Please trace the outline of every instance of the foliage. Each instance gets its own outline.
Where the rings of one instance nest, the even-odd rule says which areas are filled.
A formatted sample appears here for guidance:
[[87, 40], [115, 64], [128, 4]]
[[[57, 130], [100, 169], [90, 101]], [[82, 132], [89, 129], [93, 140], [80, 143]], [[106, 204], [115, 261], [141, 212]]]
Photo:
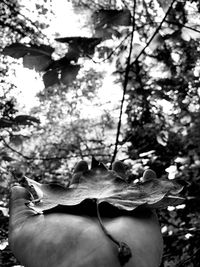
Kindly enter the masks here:
[[[1, 18], [8, 18], [0, 20], [0, 32], [2, 40], [0, 74], [3, 86], [0, 101], [1, 154], [1, 170], [2, 212], [7, 206], [8, 188], [13, 181], [20, 180], [25, 174], [38, 181], [51, 181], [58, 180], [62, 183], [68, 183], [68, 172], [78, 157], [84, 159], [93, 154], [108, 164], [111, 154], [113, 163], [117, 155], [129, 166], [130, 180], [140, 179], [143, 171], [149, 167], [157, 173], [158, 178], [165, 178], [175, 179], [185, 186], [183, 193], [186, 199], [183, 205], [160, 211], [159, 213], [165, 244], [165, 253], [162, 266], [199, 266], [199, 212], [200, 141], [199, 128], [200, 124], [199, 49], [200, 28], [198, 26], [200, 7], [199, 1], [163, 1], [159, 0], [135, 1], [93, 1], [78, 0], [72, 1], [76, 14], [82, 14], [89, 9], [88, 27], [92, 28], [91, 37], [58, 37], [53, 45], [45, 38], [44, 40], [40, 29], [47, 26], [25, 18], [17, 1], [2, 1]], [[24, 67], [32, 68], [41, 73], [45, 87], [39, 94], [40, 106], [33, 109], [31, 114], [26, 115], [18, 112], [16, 101], [10, 94], [15, 86], [9, 82], [9, 66], [11, 59], [5, 55], [13, 56], [15, 65], [18, 58], [23, 58]], [[98, 103], [97, 90], [101, 87], [104, 73], [99, 73], [92, 67], [88, 72], [84, 68], [91, 60], [102, 65], [106, 62], [116, 65], [115, 75], [117, 83], [121, 84], [123, 93], [119, 112], [118, 123], [108, 111], [98, 118], [88, 119], [82, 115], [82, 104]], [[64, 41], [62, 56], [53, 57], [55, 52]], [[127, 126], [122, 128], [122, 116], [126, 108]], [[36, 11], [46, 13], [45, 6], [37, 4]], [[3, 241], [7, 230], [6, 226], [1, 228]], [[8, 264], [4, 262], [4, 266], [13, 266], [12, 258]], [[1, 220], [7, 220], [7, 216], [2, 213]]]

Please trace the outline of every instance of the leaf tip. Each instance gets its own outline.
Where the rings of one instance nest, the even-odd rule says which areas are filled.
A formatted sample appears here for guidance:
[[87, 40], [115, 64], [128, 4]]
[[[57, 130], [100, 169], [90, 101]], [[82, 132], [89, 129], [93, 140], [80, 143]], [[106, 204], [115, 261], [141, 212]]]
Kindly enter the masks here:
[[107, 171], [107, 169], [105, 165], [101, 162], [100, 162], [97, 160], [96, 159], [94, 156], [92, 156], [91, 169], [99, 169]]

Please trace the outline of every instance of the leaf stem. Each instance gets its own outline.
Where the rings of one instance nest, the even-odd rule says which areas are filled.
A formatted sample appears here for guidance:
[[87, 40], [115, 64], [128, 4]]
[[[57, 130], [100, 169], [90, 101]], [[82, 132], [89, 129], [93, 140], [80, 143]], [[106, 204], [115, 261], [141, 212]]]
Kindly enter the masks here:
[[102, 222], [99, 210], [99, 205], [98, 200], [96, 200], [96, 204], [97, 216], [99, 223], [103, 231], [110, 240], [118, 246], [120, 246], [120, 242], [115, 239], [107, 230], [103, 224], [103, 222]]
[[95, 199], [96, 204], [97, 216], [100, 226], [106, 236], [116, 245], [117, 245], [118, 249], [118, 258], [121, 266], [124, 266], [125, 262], [126, 264], [132, 256], [132, 254], [131, 250], [127, 244], [123, 242], [120, 242], [113, 237], [107, 230], [103, 224], [100, 214], [99, 209], [99, 204], [97, 199]]

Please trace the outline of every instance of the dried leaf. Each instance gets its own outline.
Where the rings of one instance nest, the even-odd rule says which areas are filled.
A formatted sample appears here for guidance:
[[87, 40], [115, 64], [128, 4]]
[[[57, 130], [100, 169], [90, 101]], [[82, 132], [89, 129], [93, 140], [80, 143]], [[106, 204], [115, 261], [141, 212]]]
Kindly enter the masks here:
[[148, 179], [142, 183], [135, 184], [133, 183], [129, 183], [116, 171], [124, 172], [120, 166], [115, 166], [115, 170], [107, 170], [103, 164], [93, 159], [92, 167], [89, 171], [82, 163], [82, 167], [76, 174], [76, 179], [74, 179], [74, 183], [70, 186], [66, 188], [55, 184], [41, 184], [30, 179], [26, 178], [28, 189], [34, 190], [37, 195], [34, 207], [40, 212], [48, 210], [59, 205], [66, 206], [77, 206], [87, 199], [88, 200], [96, 200], [99, 204], [106, 202], [113, 206], [123, 210], [131, 211], [140, 206], [146, 206], [158, 208], [166, 207], [169, 205], [177, 205], [183, 202], [183, 198], [178, 197], [177, 194], [184, 188], [173, 181], [165, 179], [156, 179], [154, 176], [153, 179]]

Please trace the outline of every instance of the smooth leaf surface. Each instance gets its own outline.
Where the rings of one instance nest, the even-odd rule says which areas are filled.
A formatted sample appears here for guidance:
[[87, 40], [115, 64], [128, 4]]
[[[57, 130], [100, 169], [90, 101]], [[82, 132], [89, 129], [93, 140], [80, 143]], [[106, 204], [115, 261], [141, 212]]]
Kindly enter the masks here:
[[51, 47], [46, 45], [42, 45], [38, 46], [34, 45], [29, 46], [19, 43], [14, 43], [10, 45], [6, 47], [5, 47], [2, 53], [5, 55], [7, 55], [17, 59], [22, 57], [26, 55], [26, 54], [33, 55], [41, 55], [52, 56], [50, 55], [54, 52], [54, 48]]
[[53, 86], [55, 84], [59, 84], [58, 73], [56, 70], [50, 70], [52, 71], [47, 71], [43, 76], [43, 80], [45, 87], [46, 88], [50, 86]]
[[51, 64], [52, 60], [51, 58], [45, 55], [25, 55], [23, 58], [23, 64], [25, 68], [34, 69], [37, 71], [45, 71], [47, 67]]
[[67, 85], [74, 81], [80, 69], [80, 65], [69, 65], [62, 69], [61, 74], [61, 82]]
[[138, 207], [138, 206], [145, 205], [156, 208], [163, 208], [169, 205], [177, 205], [183, 202], [183, 198], [178, 197], [177, 194], [184, 188], [173, 181], [153, 178], [138, 184], [126, 182], [126, 179], [113, 170], [107, 170], [103, 164], [96, 166], [93, 163], [92, 169], [76, 173], [73, 184], [66, 188], [55, 184], [41, 184], [26, 177], [27, 186], [34, 196], [32, 209], [33, 208], [40, 212], [51, 209], [59, 205], [66, 206], [74, 206], [78, 205], [87, 199], [92, 200], [96, 200], [99, 204], [106, 202], [120, 209], [124, 210], [131, 211]]
[[35, 123], [39, 124], [40, 122], [40, 120], [32, 116], [26, 115], [19, 115], [15, 117], [14, 120], [15, 123], [21, 125], [33, 125], [31, 124]]
[[24, 67], [32, 69], [34, 69], [37, 71], [43, 71], [51, 64], [52, 60], [51, 56], [55, 49], [50, 46], [44, 45], [39, 46], [33, 45], [28, 46], [23, 44], [18, 43], [14, 43], [4, 48], [3, 53], [5, 55], [7, 55], [17, 59], [23, 57], [23, 63]]

